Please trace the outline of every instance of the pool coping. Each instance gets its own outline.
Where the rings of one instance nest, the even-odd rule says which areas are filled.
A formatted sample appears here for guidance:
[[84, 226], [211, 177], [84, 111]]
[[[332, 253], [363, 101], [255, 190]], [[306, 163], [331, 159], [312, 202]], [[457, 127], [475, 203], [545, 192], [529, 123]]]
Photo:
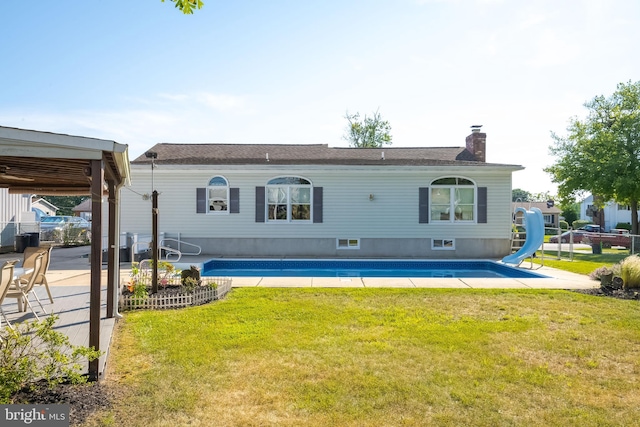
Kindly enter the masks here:
[[[410, 277], [388, 278], [332, 277], [303, 277], [299, 276], [283, 277], [241, 276], [231, 276], [233, 280], [232, 287], [275, 287], [284, 288], [305, 287], [328, 288], [429, 288], [506, 289], [591, 289], [600, 287], [600, 282], [590, 279], [586, 276], [536, 264], [523, 263], [519, 266], [508, 265], [510, 267], [525, 270], [548, 277], [532, 278], [414, 278]], [[204, 262], [214, 259], [220, 259], [224, 257], [206, 256], [201, 255], [197, 257], [182, 257], [181, 261], [174, 263], [177, 268], [183, 269], [195, 265], [202, 268]], [[465, 261], [454, 259], [393, 259], [385, 258], [385, 260], [404, 261]], [[308, 258], [231, 258], [235, 259], [270, 259], [275, 260], [310, 259]], [[483, 259], [474, 259], [466, 261], [482, 261], [499, 262], [499, 260]], [[352, 258], [356, 260], [373, 260], [369, 259]], [[318, 258], [317, 260], [327, 259], [336, 260], [328, 258]]]

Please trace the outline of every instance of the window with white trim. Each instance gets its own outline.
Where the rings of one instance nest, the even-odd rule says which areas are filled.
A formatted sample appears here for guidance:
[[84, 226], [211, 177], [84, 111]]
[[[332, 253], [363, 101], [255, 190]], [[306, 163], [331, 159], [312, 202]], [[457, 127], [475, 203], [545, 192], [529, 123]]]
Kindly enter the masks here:
[[431, 184], [430, 211], [430, 217], [432, 222], [471, 222], [475, 221], [476, 204], [476, 187], [474, 183], [466, 178], [456, 177], [447, 177], [434, 180]]
[[273, 178], [267, 183], [266, 190], [266, 197], [267, 201], [266, 205], [268, 222], [294, 222], [311, 221], [312, 203], [312, 185], [310, 181], [304, 178], [289, 176]]
[[432, 239], [432, 249], [435, 250], [455, 250], [455, 239]]
[[215, 176], [209, 181], [207, 189], [207, 199], [208, 205], [207, 212], [217, 214], [224, 213], [228, 213], [229, 197], [229, 187], [228, 182], [223, 176]]
[[337, 241], [337, 249], [359, 249], [360, 247], [360, 239], [356, 238], [338, 238]]

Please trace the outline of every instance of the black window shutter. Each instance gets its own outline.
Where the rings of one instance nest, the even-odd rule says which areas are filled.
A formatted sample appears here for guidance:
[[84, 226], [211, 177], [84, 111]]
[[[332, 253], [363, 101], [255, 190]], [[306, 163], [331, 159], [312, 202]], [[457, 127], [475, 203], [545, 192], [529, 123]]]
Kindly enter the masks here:
[[429, 223], [429, 187], [419, 187], [419, 223]]
[[256, 187], [255, 200], [256, 204], [255, 211], [255, 222], [265, 222], [265, 187]]
[[478, 202], [477, 206], [478, 214], [478, 223], [487, 223], [487, 187], [478, 187], [477, 191], [478, 193]]
[[207, 194], [206, 188], [197, 188], [196, 191], [197, 204], [196, 209], [196, 213], [206, 213], [207, 211], [207, 201], [206, 192]]
[[239, 188], [230, 188], [230, 196], [229, 207], [230, 213], [238, 213], [240, 212], [239, 205]]
[[313, 187], [313, 223], [323, 223], [323, 187]]

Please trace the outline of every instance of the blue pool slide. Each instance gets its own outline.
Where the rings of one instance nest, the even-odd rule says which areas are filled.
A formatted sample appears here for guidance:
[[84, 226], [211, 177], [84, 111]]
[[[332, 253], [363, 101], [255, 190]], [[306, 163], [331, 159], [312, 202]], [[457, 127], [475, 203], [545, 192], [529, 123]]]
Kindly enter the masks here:
[[529, 211], [522, 207], [517, 207], [514, 213], [520, 212], [524, 212], [524, 226], [526, 230], [526, 238], [523, 246], [516, 252], [503, 258], [502, 262], [506, 264], [514, 264], [519, 265], [524, 259], [533, 255], [544, 242], [544, 220], [540, 208], [532, 207]]

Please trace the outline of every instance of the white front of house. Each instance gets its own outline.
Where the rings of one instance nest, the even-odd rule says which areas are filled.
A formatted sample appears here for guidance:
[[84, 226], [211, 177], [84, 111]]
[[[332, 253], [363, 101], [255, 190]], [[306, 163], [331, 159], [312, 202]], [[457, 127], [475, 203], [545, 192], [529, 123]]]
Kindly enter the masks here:
[[153, 188], [151, 167], [133, 164], [131, 168], [133, 186], [122, 189], [121, 231], [143, 235], [151, 235], [151, 202], [149, 196], [154, 188], [159, 194], [159, 230], [166, 237], [175, 238], [201, 246], [204, 253], [216, 256], [255, 257], [365, 257], [496, 258], [506, 255], [510, 248], [511, 216], [511, 168], [479, 166], [458, 167], [358, 166], [222, 166], [191, 166], [161, 165], [153, 170]]
[[[605, 224], [603, 226], [606, 231], [617, 227], [618, 224], [622, 223], [631, 225], [631, 206], [619, 204], [614, 201], [609, 201], [603, 206]], [[580, 204], [580, 219], [583, 220], [594, 221], [593, 214], [594, 204], [592, 194], [583, 200]]]

